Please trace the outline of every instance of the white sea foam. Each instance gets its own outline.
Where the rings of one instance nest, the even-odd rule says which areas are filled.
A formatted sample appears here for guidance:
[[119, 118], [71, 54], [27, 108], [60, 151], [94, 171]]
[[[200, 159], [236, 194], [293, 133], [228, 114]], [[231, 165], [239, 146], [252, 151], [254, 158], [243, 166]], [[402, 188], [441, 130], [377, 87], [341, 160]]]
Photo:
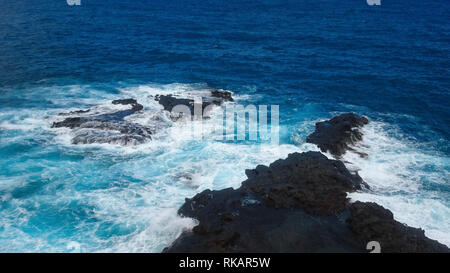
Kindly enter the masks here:
[[[309, 120], [299, 125], [301, 132], [292, 134], [291, 139], [297, 145], [244, 142], [240, 143], [217, 141], [208, 136], [214, 135], [216, 115], [203, 123], [205, 139], [200, 141], [190, 136], [191, 127], [180, 123], [174, 123], [154, 99], [154, 95], [169, 94], [178, 95], [207, 92], [208, 88], [205, 84], [176, 84], [164, 85], [151, 84], [121, 88], [119, 94], [111, 94], [85, 86], [53, 87], [36, 91], [51, 94], [50, 100], [61, 108], [1, 112], [0, 128], [7, 131], [0, 143], [5, 146], [9, 143], [29, 143], [29, 139], [42, 145], [42, 150], [32, 152], [35, 159], [23, 159], [21, 153], [7, 162], [17, 174], [0, 184], [0, 203], [9, 201], [9, 208], [0, 212], [3, 221], [0, 225], [0, 251], [68, 251], [159, 252], [177, 237], [183, 229], [192, 228], [196, 223], [191, 219], [178, 217], [176, 210], [186, 199], [205, 189], [222, 189], [228, 187], [238, 187], [245, 178], [245, 170], [260, 164], [267, 165], [280, 158], [286, 158], [289, 153], [319, 149], [314, 145], [304, 143], [304, 139], [316, 120]], [[348, 153], [344, 156], [347, 166], [356, 169], [374, 191], [351, 193], [353, 200], [374, 201], [392, 210], [397, 220], [415, 227], [424, 227], [428, 236], [450, 245], [450, 216], [446, 196], [423, 188], [429, 185], [446, 185], [448, 178], [449, 161], [447, 157], [421, 151], [384, 123], [372, 122], [364, 130], [364, 141], [355, 148], [370, 154], [366, 160], [353, 153]], [[144, 106], [144, 111], [125, 117], [128, 121], [158, 128], [151, 141], [135, 146], [105, 144], [71, 145], [72, 131], [66, 128], [50, 128], [53, 122], [64, 118], [57, 113], [89, 108], [99, 114], [124, 109], [122, 105], [111, 105], [111, 99], [134, 98]], [[58, 208], [56, 215], [66, 215], [65, 221], [76, 226], [69, 227], [53, 222], [44, 223], [44, 229], [38, 231], [30, 222], [41, 212], [48, 210], [52, 213], [54, 208]], [[13, 194], [31, 183], [38, 183], [32, 190], [37, 192], [19, 200]], [[54, 237], [56, 230], [76, 230], [70, 237]], [[84, 220], [79, 220], [74, 212], [73, 203], [77, 204], [81, 215], [90, 215]], [[47, 159], [47, 155], [58, 154], [57, 160]], [[427, 170], [433, 165], [436, 170]]]
[[[359, 175], [370, 185], [371, 191], [356, 192], [349, 194], [352, 200], [375, 202], [391, 210], [397, 220], [410, 226], [424, 229], [427, 236], [450, 246], [450, 218], [449, 199], [450, 195], [448, 191], [450, 160], [447, 156], [437, 153], [433, 146], [426, 151], [416, 143], [400, 133], [400, 130], [387, 123], [372, 121], [361, 129], [364, 134], [363, 140], [352, 147], [359, 151], [368, 154], [368, 158], [363, 158], [357, 153], [348, 151], [341, 159], [349, 170], [358, 171]], [[314, 148], [305, 142], [306, 136], [313, 131], [314, 123], [324, 119], [307, 120], [297, 125], [298, 129], [291, 134], [291, 140], [305, 150]], [[331, 159], [335, 159], [330, 153], [326, 152], [326, 156]]]
[[423, 228], [427, 236], [450, 246], [450, 224], [449, 193], [445, 190], [448, 184], [450, 161], [448, 157], [433, 151], [424, 151], [413, 142], [405, 139], [398, 130], [384, 123], [373, 121], [361, 130], [364, 134], [363, 141], [354, 146], [355, 149], [368, 154], [368, 158], [361, 158], [357, 153], [347, 152], [342, 159], [349, 168], [359, 169], [359, 175], [371, 186], [371, 191], [359, 192], [350, 194], [351, 200], [372, 201], [378, 203], [392, 211], [396, 219], [411, 226]]
[[[295, 151], [301, 151], [300, 147], [288, 144], [279, 146], [268, 143], [241, 143], [216, 141], [211, 137], [215, 132], [218, 117], [212, 114], [211, 118], [203, 122], [204, 140], [195, 139], [191, 133], [191, 126], [171, 120], [168, 115], [154, 98], [157, 94], [190, 95], [200, 95], [210, 91], [206, 85], [192, 85], [175, 84], [162, 86], [154, 85], [130, 87], [119, 90], [120, 94], [108, 99], [100, 98], [95, 105], [86, 105], [86, 107], [54, 110], [52, 116], [48, 113], [45, 129], [55, 134], [48, 144], [62, 147], [70, 154], [86, 155], [93, 160], [103, 161], [110, 158], [116, 162], [112, 172], [95, 174], [95, 170], [89, 170], [89, 162], [66, 165], [62, 168], [48, 168], [42, 175], [45, 179], [64, 181], [64, 190], [59, 189], [54, 199], [68, 203], [82, 199], [95, 209], [95, 219], [102, 219], [94, 225], [80, 223], [80, 233], [53, 243], [53, 251], [80, 251], [159, 252], [178, 236], [183, 229], [190, 228], [196, 223], [191, 219], [181, 218], [176, 214], [176, 210], [182, 203], [186, 197], [190, 197], [205, 189], [220, 189], [228, 187], [238, 187], [245, 178], [245, 169], [254, 167], [259, 164], [268, 164]], [[141, 145], [125, 146], [107, 144], [71, 145], [72, 131], [66, 128], [50, 128], [51, 123], [65, 117], [54, 115], [59, 112], [66, 112], [90, 108], [88, 115], [94, 113], [100, 114], [120, 110], [120, 106], [112, 105], [110, 99], [134, 98], [145, 107], [143, 111], [126, 117], [128, 121], [148, 126], [158, 126], [152, 140]], [[103, 227], [109, 225], [119, 233], [103, 238], [109, 231]], [[80, 187], [91, 187], [89, 191], [78, 191]], [[53, 205], [52, 200], [43, 201], [41, 198], [38, 202], [48, 202]], [[101, 186], [103, 182], [110, 181], [108, 186]], [[55, 185], [49, 186], [48, 191], [52, 192]], [[130, 184], [129, 179], [140, 182]], [[70, 88], [78, 93], [78, 88]], [[97, 183], [101, 189], [95, 189]], [[121, 176], [127, 177], [124, 181]], [[44, 240], [42, 247], [46, 245]]]
[[[448, 171], [448, 158], [423, 152], [412, 143], [408, 143], [399, 132], [383, 123], [373, 121], [364, 128], [364, 140], [354, 148], [368, 154], [369, 158], [361, 158], [358, 154], [349, 152], [344, 155], [343, 160], [349, 169], [358, 170], [363, 179], [371, 186], [372, 192], [354, 193], [350, 195], [354, 200], [375, 201], [393, 211], [396, 219], [412, 226], [424, 228], [427, 236], [449, 244], [450, 227], [446, 223], [450, 223], [450, 215], [448, 207], [439, 195], [435, 196], [423, 190], [424, 183], [447, 183]], [[188, 137], [191, 130], [189, 126], [173, 123], [167, 117], [159, 115], [159, 118], [172, 125], [159, 132], [151, 142], [135, 147], [122, 147], [122, 153], [158, 153], [157, 160], [166, 163], [159, 167], [168, 171], [163, 179], [180, 187], [185, 187], [193, 189], [192, 193], [207, 189], [219, 189], [227, 187], [238, 187], [245, 178], [244, 170], [260, 164], [268, 164], [280, 158], [285, 158], [289, 153], [297, 151], [319, 150], [315, 145], [304, 143], [305, 131], [298, 135], [293, 135], [301, 145], [297, 146], [291, 145], [272, 146], [268, 144], [240, 144], [212, 141], [200, 142]], [[202, 93], [206, 86], [175, 84], [160, 86], [152, 85], [126, 88], [120, 91], [126, 96], [134, 97], [154, 114], [153, 116], [146, 113], [127, 117], [134, 122], [152, 124], [155, 110], [162, 108], [150, 95], [165, 94], [181, 95], [184, 91], [194, 95], [198, 87]], [[136, 162], [134, 175], [140, 179], [146, 179], [146, 173], [141, 171], [139, 166], [147, 164], [143, 158], [142, 162]], [[212, 119], [203, 123], [203, 129], [206, 136], [214, 131], [214, 114]], [[306, 121], [301, 127], [305, 128], [312, 127], [319, 119]], [[426, 171], [428, 164], [436, 166], [437, 170]], [[330, 154], [325, 153], [329, 158], [333, 158]]]

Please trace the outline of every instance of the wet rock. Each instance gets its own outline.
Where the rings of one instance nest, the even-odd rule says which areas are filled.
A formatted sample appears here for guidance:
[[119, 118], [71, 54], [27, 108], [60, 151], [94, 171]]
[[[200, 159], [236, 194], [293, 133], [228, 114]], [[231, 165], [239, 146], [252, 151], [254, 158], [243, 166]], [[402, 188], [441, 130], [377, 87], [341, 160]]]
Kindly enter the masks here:
[[211, 96], [214, 97], [222, 99], [224, 101], [234, 101], [234, 99], [232, 97], [232, 93], [228, 91], [220, 90], [219, 90], [216, 89], [211, 91]]
[[[322, 152], [329, 152], [335, 156], [341, 156], [348, 150], [352, 150], [351, 145], [361, 140], [363, 135], [360, 131], [359, 128], [368, 123], [368, 119], [365, 117], [359, 116], [353, 113], [347, 113], [334, 117], [329, 120], [316, 123], [314, 132], [307, 137], [306, 142], [318, 145]], [[360, 153], [364, 157], [368, 155]]]
[[54, 122], [52, 125], [52, 128], [56, 128], [67, 127], [71, 129], [78, 127], [86, 121], [87, 120], [80, 117], [70, 117], [72, 118], [67, 118], [62, 121], [58, 122]]
[[171, 112], [173, 108], [174, 107], [178, 105], [183, 105], [187, 106], [191, 109], [191, 113], [193, 111], [194, 101], [194, 100], [182, 98], [177, 98], [172, 95], [157, 95], [156, 97], [155, 95], [155, 100], [159, 102], [164, 108], [164, 110]]
[[137, 101], [134, 99], [130, 98], [128, 99], [122, 99], [114, 100], [113, 99], [112, 104], [119, 104], [124, 105], [133, 104], [137, 104]]
[[447, 247], [437, 241], [427, 238], [424, 233], [424, 230], [416, 228], [410, 227], [394, 220], [392, 212], [375, 203], [369, 202], [365, 203], [357, 201], [350, 206], [350, 216], [347, 220], [350, 229], [356, 236], [362, 246], [371, 241], [376, 241], [380, 243], [382, 252], [400, 252], [405, 253], [410, 252], [414, 253], [435, 252], [450, 252]]
[[[68, 117], [61, 121], [55, 122], [52, 124], [52, 128], [57, 128], [66, 127], [73, 130], [74, 137], [72, 139], [72, 144], [112, 143], [110, 144], [133, 145], [143, 143], [150, 139], [151, 139], [152, 130], [149, 128], [136, 123], [124, 120], [124, 118], [143, 109], [143, 106], [133, 99], [124, 99], [122, 100], [116, 100], [112, 101], [112, 104], [130, 105], [129, 109], [110, 112], [102, 114], [84, 115], [82, 116]], [[80, 111], [73, 111], [67, 114], [71, 115], [88, 113], [89, 111], [82, 110]]]
[[126, 105], [130, 105], [132, 106], [131, 110], [133, 113], [139, 111], [143, 109], [143, 106], [136, 101], [135, 99], [130, 98], [128, 99], [124, 99], [114, 100], [113, 99], [112, 104], [117, 105], [117, 104]]
[[[156, 95], [155, 100], [159, 102], [163, 106], [165, 111], [172, 111], [173, 107], [180, 105], [188, 106], [192, 114], [194, 109], [194, 99], [190, 98], [184, 98], [176, 97], [170, 94], [168, 95]], [[233, 101], [231, 92], [227, 91], [220, 90], [214, 89], [207, 94], [202, 95], [202, 112], [207, 106], [212, 105], [221, 105], [225, 102], [229, 101]]]

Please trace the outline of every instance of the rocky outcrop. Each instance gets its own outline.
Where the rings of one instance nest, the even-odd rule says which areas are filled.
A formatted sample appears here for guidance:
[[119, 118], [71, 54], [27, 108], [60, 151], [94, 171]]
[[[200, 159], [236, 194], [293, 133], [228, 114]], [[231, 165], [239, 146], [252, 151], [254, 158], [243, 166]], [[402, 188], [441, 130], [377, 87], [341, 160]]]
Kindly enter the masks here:
[[[362, 140], [363, 133], [358, 129], [369, 122], [366, 117], [359, 116], [353, 113], [346, 113], [332, 118], [332, 119], [316, 123], [314, 132], [307, 137], [306, 142], [316, 144], [322, 152], [329, 152], [333, 155], [338, 157], [344, 154], [348, 150], [353, 150], [349, 145], [355, 144], [358, 141]], [[362, 157], [367, 155], [360, 153]]]
[[232, 99], [232, 94], [231, 92], [222, 90], [214, 89], [215, 90], [211, 90], [211, 97], [219, 98], [222, 101], [234, 101], [233, 97]]
[[165, 252], [328, 252], [355, 252], [362, 251], [349, 229], [342, 228], [346, 225], [343, 216], [346, 212], [348, 203], [346, 192], [360, 189], [363, 185], [360, 177], [349, 173], [340, 161], [330, 160], [318, 152], [290, 154], [287, 159], [277, 161], [268, 166], [259, 166], [253, 170], [246, 170], [248, 178], [239, 189], [234, 190], [230, 188], [218, 191], [207, 190], [186, 201], [179, 211], [181, 215], [199, 220], [199, 225], [192, 230], [181, 235]]
[[174, 107], [178, 105], [185, 105], [189, 107], [192, 110], [194, 102], [193, 100], [181, 98], [177, 98], [172, 95], [157, 95], [154, 99], [160, 103], [164, 108], [164, 110], [171, 112], [173, 108]]
[[143, 126], [139, 124], [127, 121], [123, 118], [142, 110], [143, 106], [133, 99], [113, 100], [112, 105], [130, 105], [129, 109], [116, 111], [100, 114], [96, 113], [89, 115], [90, 110], [79, 110], [60, 114], [68, 117], [61, 121], [52, 123], [52, 128], [57, 128], [66, 127], [74, 130], [73, 133], [72, 144], [110, 143], [126, 145], [143, 143], [151, 138], [152, 132], [150, 128]]
[[230, 188], [217, 191], [206, 190], [185, 201], [184, 205], [179, 210], [180, 215], [197, 219], [200, 223], [190, 231], [185, 231], [165, 252], [368, 252], [365, 247], [369, 241], [380, 241], [382, 251], [448, 252], [448, 248], [426, 237], [419, 230], [405, 226], [395, 221], [389, 211], [369, 203], [361, 203], [349, 204], [347, 193], [367, 187], [359, 176], [350, 173], [340, 161], [328, 159], [320, 152], [292, 153], [285, 160], [278, 160], [268, 166], [259, 166], [246, 172], [248, 179], [236, 190]]
[[[192, 114], [194, 109], [194, 99], [190, 98], [178, 97], [170, 94], [168, 95], [159, 95], [155, 96], [155, 100], [159, 102], [163, 106], [165, 110], [170, 112], [175, 106], [179, 105], [183, 105], [188, 106]], [[210, 105], [221, 105], [225, 102], [230, 101], [234, 101], [231, 95], [231, 92], [217, 89], [213, 89], [207, 93], [201, 95], [202, 101], [202, 111], [206, 107]]]

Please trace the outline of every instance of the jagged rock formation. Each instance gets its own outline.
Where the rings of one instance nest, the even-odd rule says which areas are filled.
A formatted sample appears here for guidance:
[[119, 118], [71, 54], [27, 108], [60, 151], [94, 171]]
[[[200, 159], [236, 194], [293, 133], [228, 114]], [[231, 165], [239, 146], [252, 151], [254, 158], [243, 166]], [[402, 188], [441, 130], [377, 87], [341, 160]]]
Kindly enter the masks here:
[[[175, 95], [158, 95], [154, 98], [163, 106], [165, 111], [172, 111], [173, 107], [179, 105], [183, 105], [188, 106], [191, 112], [193, 113], [194, 105], [194, 99], [190, 98], [182, 98], [174, 96]], [[231, 92], [222, 90], [213, 89], [207, 96], [202, 96], [202, 111], [206, 107], [212, 104], [217, 105], [221, 105], [227, 101], [234, 101]]]
[[132, 98], [128, 99], [124, 99], [114, 100], [113, 99], [112, 104], [117, 105], [117, 104], [124, 105], [130, 105], [132, 106], [131, 110], [133, 113], [139, 111], [143, 109], [143, 106], [140, 104], [134, 99], [130, 99]]
[[341, 227], [346, 224], [342, 215], [348, 202], [345, 191], [352, 191], [361, 187], [361, 179], [349, 173], [341, 162], [329, 159], [317, 152], [290, 154], [286, 160], [279, 160], [273, 163], [269, 167], [259, 166], [255, 169], [247, 172], [248, 178], [239, 189], [234, 190], [230, 188], [218, 191], [207, 190], [186, 201], [179, 211], [181, 215], [198, 219], [200, 224], [190, 232], [184, 232], [166, 252], [320, 252], [324, 251], [341, 252], [356, 251], [360, 250], [350, 231]]
[[341, 211], [346, 207], [347, 203], [346, 192], [352, 192], [366, 186], [360, 177], [356, 174], [351, 174], [345, 167], [341, 161], [333, 160], [328, 160], [326, 156], [318, 152], [309, 152], [300, 154], [296, 153], [290, 154], [287, 159], [274, 161], [269, 167], [261, 165], [257, 166], [254, 170], [247, 170], [246, 173], [248, 179], [242, 183], [242, 187], [247, 191], [253, 192], [262, 197], [261, 201], [267, 205], [276, 208], [302, 208], [311, 213], [327, 215], [331, 215]]
[[[314, 132], [307, 137], [306, 142], [316, 144], [322, 152], [329, 152], [333, 155], [338, 157], [344, 154], [348, 150], [352, 149], [349, 145], [361, 140], [363, 135], [359, 129], [361, 127], [369, 122], [367, 118], [359, 116], [353, 113], [347, 113], [334, 117], [329, 120], [316, 123]], [[360, 156], [367, 156], [361, 153]]]

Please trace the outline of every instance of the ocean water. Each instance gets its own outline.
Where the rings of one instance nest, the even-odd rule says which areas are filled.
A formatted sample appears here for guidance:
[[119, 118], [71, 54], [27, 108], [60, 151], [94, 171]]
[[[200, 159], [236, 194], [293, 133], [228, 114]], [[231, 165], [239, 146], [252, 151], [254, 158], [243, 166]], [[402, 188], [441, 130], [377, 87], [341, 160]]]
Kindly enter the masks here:
[[[349, 152], [343, 157], [349, 169], [356, 169], [373, 190], [350, 194], [353, 200], [375, 201], [393, 211], [396, 219], [411, 226], [423, 228], [426, 235], [450, 246], [450, 127], [450, 20], [450, 2], [445, 0], [403, 1], [382, 1], [381, 6], [368, 6], [364, 0], [228, 1], [211, 0], [207, 1], [81, 1], [81, 6], [68, 6], [65, 1], [1, 1], [0, 18], [0, 252], [158, 252], [171, 243], [183, 230], [196, 224], [194, 220], [177, 216], [176, 211], [185, 199], [205, 189], [237, 188], [245, 178], [244, 170], [285, 157], [290, 153], [318, 149], [304, 141], [314, 129], [314, 123], [349, 110], [367, 116], [371, 122], [364, 130], [364, 140], [355, 147], [368, 153], [367, 159]], [[200, 91], [208, 88], [218, 88], [231, 91], [239, 104], [280, 105], [280, 144], [274, 145], [266, 142], [198, 140], [185, 137], [189, 127], [174, 123], [155, 134], [150, 142], [135, 147], [106, 144], [72, 145], [70, 130], [50, 128], [58, 113], [98, 106], [111, 107], [110, 100], [134, 97], [145, 106], [143, 114], [129, 116], [132, 121], [146, 124], [161, 107], [148, 95]]]

